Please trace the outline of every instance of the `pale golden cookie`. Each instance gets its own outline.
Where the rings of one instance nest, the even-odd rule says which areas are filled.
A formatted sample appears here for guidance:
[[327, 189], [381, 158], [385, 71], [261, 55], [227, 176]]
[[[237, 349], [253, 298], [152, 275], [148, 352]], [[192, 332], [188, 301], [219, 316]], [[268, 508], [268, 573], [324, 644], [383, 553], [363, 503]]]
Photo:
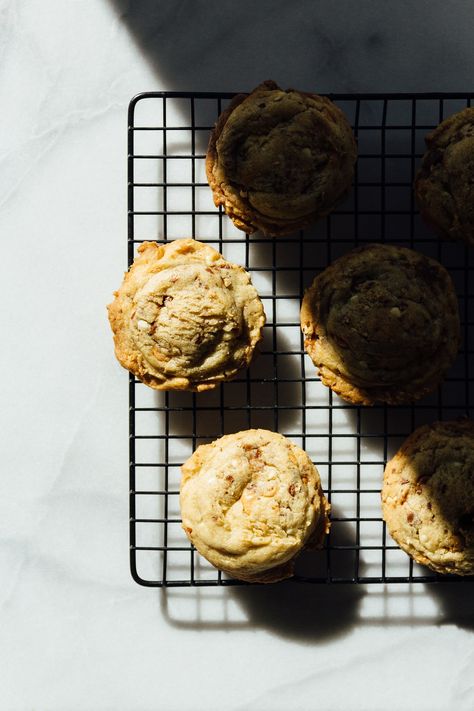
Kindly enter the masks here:
[[474, 575], [474, 424], [470, 419], [450, 422], [438, 422], [418, 428], [405, 442], [393, 459], [388, 462], [385, 470], [382, 498], [383, 516], [391, 535], [402, 549], [408, 553], [416, 562], [429, 567], [439, 573], [452, 573], [460, 575]]
[[371, 405], [378, 401], [396, 404], [416, 400], [435, 389], [454, 360], [459, 347], [460, 329], [457, 299], [451, 279], [444, 267], [434, 260], [412, 250], [385, 244], [373, 244], [354, 250], [338, 259], [317, 276], [305, 294], [301, 310], [301, 325], [305, 338], [305, 348], [318, 369], [322, 382], [343, 398], [355, 404]]
[[292, 576], [295, 556], [305, 547], [320, 547], [329, 528], [328, 512], [330, 508], [321, 490], [319, 473], [305, 452], [280, 434], [260, 429], [255, 429], [224, 436], [210, 444], [200, 446], [182, 467], [180, 502], [183, 528], [198, 552], [219, 569], [238, 579], [256, 582], [272, 582]]
[[466, 108], [445, 120], [425, 138], [427, 149], [415, 182], [415, 195], [422, 215], [442, 236], [463, 241], [470, 245], [474, 245], [474, 108]]
[[160, 390], [188, 390], [201, 391], [214, 388], [219, 382], [233, 378], [239, 369], [249, 364], [256, 345], [261, 340], [265, 317], [262, 304], [248, 274], [242, 267], [229, 263], [214, 248], [192, 239], [180, 239], [161, 245], [147, 241], [138, 248], [139, 253], [108, 309], [110, 322], [114, 335], [116, 357], [120, 363], [150, 387]]
[[207, 175], [216, 206], [221, 205], [237, 227], [250, 233], [260, 230], [267, 235], [283, 235], [302, 228], [329, 213], [347, 192], [351, 185], [357, 153], [356, 145], [351, 128], [343, 112], [327, 98], [293, 90], [282, 91], [273, 81], [266, 81], [249, 94], [236, 96], [219, 118], [210, 138], [206, 162]]

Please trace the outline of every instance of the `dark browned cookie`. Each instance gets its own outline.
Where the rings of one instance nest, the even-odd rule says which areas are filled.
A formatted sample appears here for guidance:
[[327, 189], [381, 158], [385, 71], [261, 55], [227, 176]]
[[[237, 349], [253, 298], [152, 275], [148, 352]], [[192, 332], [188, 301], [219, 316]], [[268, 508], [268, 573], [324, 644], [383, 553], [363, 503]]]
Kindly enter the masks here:
[[304, 227], [330, 212], [350, 188], [357, 154], [353, 133], [343, 112], [327, 98], [293, 90], [282, 91], [273, 81], [265, 81], [249, 95], [238, 95], [220, 116], [210, 138], [206, 162], [207, 175], [216, 206], [221, 205], [237, 227], [249, 233], [259, 230], [268, 235], [283, 235]]
[[470, 245], [474, 245], [474, 108], [468, 108], [444, 120], [435, 130], [426, 137], [427, 151], [423, 158], [422, 164], [415, 181], [415, 193], [422, 217], [443, 236], [455, 240], [461, 240]]
[[305, 294], [301, 310], [301, 325], [305, 338], [306, 350], [319, 370], [322, 382], [343, 398], [355, 404], [371, 405], [378, 401], [396, 404], [416, 400], [435, 389], [454, 360], [459, 347], [460, 331], [457, 297], [449, 274], [441, 264], [412, 250], [385, 244], [373, 244], [352, 251], [340, 258], [318, 275]]
[[470, 419], [450, 422], [438, 422], [418, 428], [405, 442], [393, 459], [386, 465], [382, 495], [383, 515], [391, 535], [402, 549], [406, 551], [416, 562], [427, 566], [439, 573], [454, 573], [460, 575], [474, 574], [474, 424]]

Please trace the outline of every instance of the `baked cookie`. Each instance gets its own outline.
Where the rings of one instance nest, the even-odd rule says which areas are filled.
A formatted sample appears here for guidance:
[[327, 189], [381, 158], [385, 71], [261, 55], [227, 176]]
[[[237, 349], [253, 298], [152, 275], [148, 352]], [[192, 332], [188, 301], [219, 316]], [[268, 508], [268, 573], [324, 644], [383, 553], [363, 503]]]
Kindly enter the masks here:
[[407, 402], [420, 398], [434, 389], [454, 360], [459, 347], [460, 331], [457, 299], [451, 279], [443, 266], [434, 260], [409, 249], [382, 244], [372, 244], [354, 250], [338, 259], [319, 275], [305, 293], [301, 310], [301, 325], [305, 338], [305, 348], [318, 369], [322, 382], [347, 401], [357, 404], [371, 405], [378, 401], [394, 404]]
[[383, 516], [391, 535], [400, 547], [418, 563], [425, 565], [439, 573], [454, 573], [460, 575], [474, 574], [474, 423], [468, 419], [450, 422], [438, 422], [420, 427], [408, 438], [395, 456], [386, 466], [382, 494]]
[[328, 512], [330, 508], [321, 490], [319, 473], [305, 452], [280, 434], [262, 429], [252, 429], [222, 437], [210, 444], [200, 446], [182, 467], [180, 502], [183, 528], [198, 552], [219, 569], [238, 579], [255, 582], [272, 582], [293, 576], [294, 559], [303, 547], [320, 547], [329, 528]]
[[108, 309], [110, 322], [114, 335], [116, 357], [120, 363], [144, 383], [158, 390], [188, 390], [201, 391], [213, 388], [221, 381], [232, 379], [239, 369], [249, 364], [256, 345], [261, 340], [265, 317], [262, 304], [247, 272], [241, 267], [227, 262], [219, 253], [209, 246], [192, 239], [180, 239], [161, 245], [145, 241], [138, 249], [139, 253]]
[[457, 240], [461, 240], [470, 245], [474, 245], [474, 108], [467, 108], [453, 115], [444, 121], [431, 133], [426, 138], [427, 149], [415, 182], [415, 193], [422, 217], [443, 236]]
[[302, 228], [329, 213], [350, 188], [357, 154], [356, 144], [349, 124], [343, 112], [326, 97], [290, 90], [282, 91], [274, 81], [266, 81], [248, 95], [238, 94], [219, 118], [211, 134], [206, 161], [207, 175], [216, 206], [221, 205], [237, 227], [249, 233], [259, 230], [268, 235], [283, 235]]

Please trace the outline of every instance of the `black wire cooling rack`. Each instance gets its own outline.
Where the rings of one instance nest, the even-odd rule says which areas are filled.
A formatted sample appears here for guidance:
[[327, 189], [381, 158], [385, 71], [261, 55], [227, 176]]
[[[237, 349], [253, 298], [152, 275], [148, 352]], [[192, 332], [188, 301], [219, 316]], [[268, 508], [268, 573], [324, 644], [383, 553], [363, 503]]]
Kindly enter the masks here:
[[[330, 95], [349, 118], [358, 140], [359, 155], [353, 189], [347, 199], [328, 217], [310, 229], [288, 237], [247, 236], [236, 229], [222, 211], [215, 209], [205, 175], [205, 155], [210, 129], [232, 94], [163, 92], [139, 94], [130, 102], [128, 132], [128, 263], [132, 263], [138, 243], [147, 240], [164, 241], [189, 235], [212, 245], [228, 259], [246, 266], [261, 296], [267, 316], [263, 347], [249, 369], [214, 391], [203, 393], [157, 393], [131, 377], [129, 389], [130, 423], [130, 536], [132, 577], [140, 584], [150, 586], [197, 586], [242, 584], [216, 571], [190, 545], [181, 528], [179, 506], [180, 465], [198, 445], [244, 428], [261, 427], [281, 432], [305, 449], [318, 467], [325, 491], [332, 505], [332, 530], [322, 551], [300, 555], [294, 580], [314, 583], [429, 582], [464, 580], [453, 576], [439, 576], [413, 563], [392, 541], [381, 518], [380, 493], [384, 465], [411, 431], [424, 422], [472, 415], [474, 334], [472, 273], [474, 265], [473, 252], [462, 245], [440, 241], [421, 221], [413, 199], [412, 182], [424, 149], [424, 136], [445, 117], [469, 105], [474, 94]], [[414, 248], [441, 261], [450, 271], [458, 293], [464, 340], [457, 360], [439, 391], [414, 405], [359, 407], [345, 403], [320, 383], [312, 363], [305, 354], [299, 324], [299, 306], [306, 285], [335, 258], [361, 243], [385, 241]]]

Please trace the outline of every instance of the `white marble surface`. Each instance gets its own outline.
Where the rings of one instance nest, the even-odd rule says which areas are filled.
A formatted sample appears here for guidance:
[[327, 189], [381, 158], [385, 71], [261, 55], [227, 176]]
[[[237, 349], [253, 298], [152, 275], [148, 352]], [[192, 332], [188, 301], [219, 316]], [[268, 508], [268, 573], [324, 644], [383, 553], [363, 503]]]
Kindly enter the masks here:
[[126, 264], [126, 107], [133, 93], [156, 89], [234, 90], [250, 88], [263, 78], [273, 77], [282, 84], [323, 91], [468, 90], [474, 57], [471, 2], [225, 2], [123, 2], [119, 0], [0, 0], [0, 209], [3, 345], [0, 352], [2, 371], [0, 514], [0, 708], [4, 711], [116, 711], [246, 709], [420, 709], [474, 708], [472, 587], [435, 589], [274, 587], [262, 589], [156, 591], [138, 587], [129, 576], [128, 559], [127, 377], [114, 361], [104, 307]]

